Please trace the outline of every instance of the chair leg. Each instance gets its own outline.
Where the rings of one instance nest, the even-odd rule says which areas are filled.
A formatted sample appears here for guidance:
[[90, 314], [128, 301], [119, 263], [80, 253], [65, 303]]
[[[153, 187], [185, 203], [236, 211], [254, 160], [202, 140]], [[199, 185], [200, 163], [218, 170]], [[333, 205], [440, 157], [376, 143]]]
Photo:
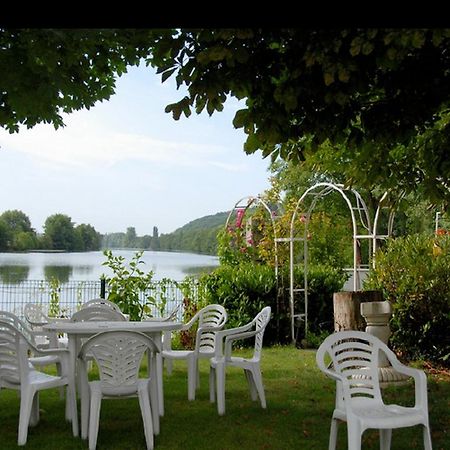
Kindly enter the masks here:
[[266, 407], [266, 403], [264, 387], [263, 385], [261, 372], [259, 368], [260, 367], [254, 367], [252, 370], [252, 374], [254, 383], [260, 399], [261, 407], [265, 409]]
[[424, 425], [423, 428], [423, 435], [424, 449], [427, 450], [432, 450], [431, 434], [430, 431], [429, 425]]
[[334, 450], [336, 449], [337, 441], [337, 437], [339, 421], [335, 418], [333, 416], [331, 423], [330, 431], [329, 444], [329, 450]]
[[[56, 367], [57, 375], [60, 376], [61, 376], [62, 372], [62, 368], [60, 363], [56, 363]], [[64, 388], [62, 385], [59, 389], [60, 395], [60, 399], [64, 399]]]
[[247, 369], [244, 369], [244, 371], [249, 387], [251, 398], [255, 402], [258, 398], [257, 392], [255, 384], [253, 377], [253, 375], [251, 371]]
[[215, 402], [215, 398], [216, 394], [215, 389], [215, 379], [216, 375], [215, 370], [216, 369], [211, 366], [210, 365], [209, 378], [209, 388], [210, 398], [210, 402], [213, 403]]
[[192, 354], [192, 356], [187, 357], [188, 371], [188, 400], [192, 401], [195, 400], [196, 387], [197, 375], [196, 371], [197, 369], [196, 358], [195, 359]]
[[[144, 431], [147, 447], [148, 450], [152, 450], [154, 448], [153, 427], [152, 409], [151, 409], [148, 392], [148, 385], [141, 385], [138, 390], [139, 403], [141, 411], [144, 428]], [[158, 410], [154, 412], [158, 415]]]
[[217, 409], [219, 415], [225, 415], [225, 365], [222, 363], [218, 363], [215, 370], [216, 374], [216, 381], [217, 403]]
[[89, 413], [90, 415], [90, 390], [87, 379], [81, 383], [81, 400], [80, 404], [81, 408], [81, 439], [87, 439], [88, 437]]
[[95, 390], [91, 390], [90, 403], [89, 426], [89, 450], [95, 450], [96, 448], [97, 440], [99, 425], [100, 412], [101, 402], [101, 393]]
[[196, 373], [196, 385], [195, 389], [198, 390], [200, 386], [200, 377], [199, 362], [197, 358], [196, 361], [196, 365], [195, 369]]
[[354, 423], [348, 422], [347, 423], [348, 447], [348, 450], [361, 450], [361, 431], [358, 425]]
[[34, 390], [29, 389], [25, 390], [25, 389], [20, 392], [20, 412], [19, 416], [18, 439], [18, 445], [21, 446], [26, 444], [27, 440], [28, 428], [30, 420], [31, 412], [32, 408], [33, 400], [35, 394]]
[[35, 426], [38, 424], [40, 416], [39, 405], [39, 391], [37, 391], [34, 395], [32, 403], [29, 426]]
[[147, 393], [150, 397], [150, 401], [152, 413], [153, 431], [154, 435], [159, 435], [160, 431], [160, 414], [159, 410], [160, 406], [159, 399], [159, 394], [160, 394], [158, 385], [157, 381], [153, 376], [148, 384]]
[[390, 450], [392, 433], [392, 429], [381, 429], [379, 430], [380, 438], [380, 450]]
[[164, 362], [166, 365], [167, 374], [170, 375], [172, 374], [173, 368], [173, 361], [170, 359], [168, 359], [164, 358]]

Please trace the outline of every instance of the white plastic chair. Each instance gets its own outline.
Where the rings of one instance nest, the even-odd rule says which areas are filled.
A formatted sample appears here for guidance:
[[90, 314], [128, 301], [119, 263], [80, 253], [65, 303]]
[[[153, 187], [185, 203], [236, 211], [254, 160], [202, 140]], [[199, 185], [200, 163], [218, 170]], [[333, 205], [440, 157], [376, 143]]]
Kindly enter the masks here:
[[[270, 305], [260, 311], [250, 323], [240, 327], [220, 331], [216, 333], [216, 346], [217, 356], [210, 360], [210, 378], [209, 382], [210, 390], [210, 401], [213, 403], [216, 399], [216, 391], [217, 393], [217, 409], [219, 415], [224, 415], [225, 411], [225, 371], [227, 366], [231, 366], [243, 368], [249, 385], [252, 400], [255, 401], [259, 398], [262, 408], [266, 409], [266, 401], [260, 366], [263, 338], [265, 329], [270, 319], [271, 311]], [[253, 356], [250, 358], [245, 358], [232, 356], [232, 345], [235, 340], [254, 338], [255, 340]]]
[[[361, 436], [366, 429], [380, 429], [380, 450], [390, 450], [392, 429], [414, 426], [419, 424], [423, 426], [423, 434], [424, 448], [428, 450], [432, 449], [428, 415], [427, 392], [427, 379], [423, 371], [405, 366], [399, 362], [396, 356], [380, 339], [366, 332], [354, 331], [342, 331], [330, 335], [323, 341], [316, 354], [317, 365], [325, 374], [336, 381], [336, 397], [330, 432], [329, 450], [334, 450], [336, 446], [338, 425], [339, 421], [347, 421], [348, 450], [361, 450]], [[400, 373], [413, 377], [415, 385], [415, 407], [405, 407], [394, 404], [384, 404], [382, 397], [379, 383], [378, 368], [379, 352], [384, 353], [394, 369]], [[332, 362], [332, 368], [328, 368], [325, 361], [325, 354], [330, 354]]]
[[122, 312], [119, 306], [116, 304], [106, 299], [100, 298], [96, 298], [90, 300], [86, 302], [81, 305], [81, 309], [82, 309], [95, 306], [96, 307], [108, 307], [115, 310], [115, 311]]
[[[149, 378], [139, 378], [139, 369], [145, 351], [156, 353], [158, 349], [153, 340], [144, 334], [130, 331], [107, 331], [98, 334], [87, 340], [83, 345], [80, 351], [79, 356], [83, 373], [82, 395], [81, 399], [82, 421], [86, 421], [89, 415], [89, 449], [94, 450], [96, 446], [99, 424], [101, 398], [125, 398], [138, 395], [143, 421], [147, 449], [153, 449], [154, 419], [152, 413], [158, 416], [157, 392], [156, 380]], [[86, 366], [87, 355], [92, 355], [98, 365], [100, 380], [88, 382]], [[90, 397], [90, 405], [87, 404]]]
[[[68, 350], [62, 349], [39, 349], [30, 341], [26, 335], [9, 321], [0, 319], [0, 388], [7, 388], [16, 390], [20, 392], [20, 408], [18, 434], [18, 446], [25, 445], [27, 441], [28, 427], [36, 425], [39, 421], [39, 391], [45, 389], [68, 386], [68, 378], [69, 356]], [[37, 355], [50, 356], [57, 356], [61, 364], [61, 374], [57, 377], [36, 370], [34, 366], [29, 363], [29, 352]], [[66, 401], [65, 417], [69, 421], [75, 415], [74, 406], [69, 389]]]
[[194, 400], [196, 391], [199, 385], [199, 375], [198, 362], [199, 358], [212, 358], [215, 354], [215, 333], [223, 328], [227, 319], [227, 312], [223, 306], [216, 304], [212, 304], [203, 308], [194, 315], [191, 320], [184, 325], [181, 331], [188, 330], [198, 322], [198, 327], [196, 333], [195, 346], [194, 350], [173, 350], [171, 347], [171, 333], [163, 333], [163, 350], [161, 353], [163, 359], [168, 361], [175, 360], [187, 360], [188, 372], [188, 400]]

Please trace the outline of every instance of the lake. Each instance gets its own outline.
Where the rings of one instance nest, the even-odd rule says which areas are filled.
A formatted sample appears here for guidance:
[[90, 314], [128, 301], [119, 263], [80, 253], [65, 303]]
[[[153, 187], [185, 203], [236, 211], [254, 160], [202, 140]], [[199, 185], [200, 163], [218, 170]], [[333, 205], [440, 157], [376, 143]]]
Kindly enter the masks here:
[[[101, 264], [107, 260], [100, 250], [93, 252], [57, 253], [0, 253], [0, 283], [19, 283], [29, 280], [49, 280], [56, 277], [62, 284], [71, 281], [90, 281], [99, 280], [102, 274], [112, 275], [111, 269]], [[154, 273], [153, 280], [160, 280], [166, 277], [180, 282], [188, 275], [195, 275], [212, 270], [219, 265], [218, 256], [204, 255], [190, 253], [145, 251], [142, 258], [144, 262], [140, 267], [145, 273], [152, 269]], [[137, 250], [113, 250], [113, 256], [122, 255], [128, 264]]]

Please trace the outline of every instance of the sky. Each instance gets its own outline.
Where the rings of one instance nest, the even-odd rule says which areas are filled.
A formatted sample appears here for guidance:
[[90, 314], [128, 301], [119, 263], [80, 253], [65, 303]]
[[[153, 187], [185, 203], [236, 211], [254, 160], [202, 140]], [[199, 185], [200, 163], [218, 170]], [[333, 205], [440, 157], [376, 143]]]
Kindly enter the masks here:
[[159, 233], [168, 233], [199, 217], [232, 209], [237, 201], [246, 196], [260, 194], [269, 187], [268, 160], [262, 158], [261, 152], [246, 156], [243, 147], [246, 136], [242, 130], [233, 129], [232, 121], [235, 111], [244, 106], [231, 97], [226, 103], [223, 111], [209, 116], [206, 111], [199, 115], [194, 112], [189, 118], [182, 116], [177, 122], [164, 110], [165, 106], [181, 99], [183, 94], [170, 79], [162, 84], [155, 70], [143, 65], [133, 67], [116, 82], [116, 93], [109, 101], [99, 102], [89, 110], [82, 110], [63, 116], [66, 126], [57, 130], [51, 124], [40, 124], [29, 130], [24, 127], [17, 133], [11, 134], [0, 127], [0, 213], [13, 209], [21, 210], [29, 217], [33, 228], [40, 233], [47, 217], [53, 214], [60, 213], [70, 216], [75, 225], [83, 223], [90, 224], [100, 233], [125, 232], [127, 227], [135, 227], [137, 235], [152, 234], [154, 225], [158, 227]]

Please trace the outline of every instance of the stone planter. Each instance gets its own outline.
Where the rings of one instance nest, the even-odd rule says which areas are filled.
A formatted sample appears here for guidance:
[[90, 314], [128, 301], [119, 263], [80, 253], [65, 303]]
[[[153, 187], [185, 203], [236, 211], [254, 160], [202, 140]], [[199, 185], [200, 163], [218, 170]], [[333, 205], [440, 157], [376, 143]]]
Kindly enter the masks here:
[[[379, 301], [371, 302], [361, 303], [360, 308], [361, 315], [363, 316], [367, 324], [365, 331], [377, 337], [387, 345], [391, 332], [389, 325], [389, 321], [392, 313], [391, 304], [387, 301]], [[407, 381], [409, 377], [398, 373], [392, 368], [384, 354], [380, 353], [379, 364], [379, 374], [380, 386], [383, 387], [394, 384], [403, 384]]]

